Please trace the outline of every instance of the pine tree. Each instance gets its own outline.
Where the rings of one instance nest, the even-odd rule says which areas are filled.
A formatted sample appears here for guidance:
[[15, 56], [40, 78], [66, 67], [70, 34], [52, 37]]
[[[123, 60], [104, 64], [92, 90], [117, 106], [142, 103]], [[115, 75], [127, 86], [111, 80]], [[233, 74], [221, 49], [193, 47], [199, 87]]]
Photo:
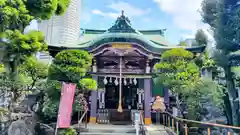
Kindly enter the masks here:
[[202, 4], [202, 13], [203, 21], [209, 24], [214, 32], [214, 36], [216, 43], [216, 51], [214, 57], [216, 62], [218, 66], [222, 67], [224, 69], [226, 82], [227, 91], [227, 95], [230, 105], [230, 110], [232, 111], [229, 111], [230, 115], [228, 115], [229, 124], [231, 124], [235, 126], [239, 126], [240, 124], [239, 117], [240, 119], [239, 108], [239, 102], [236, 100], [238, 96], [235, 86], [234, 81], [234, 75], [231, 70], [231, 54], [236, 51], [240, 49], [239, 41], [240, 39], [240, 30], [239, 32], [240, 24], [240, 11], [238, 7], [238, 0], [204, 0]]

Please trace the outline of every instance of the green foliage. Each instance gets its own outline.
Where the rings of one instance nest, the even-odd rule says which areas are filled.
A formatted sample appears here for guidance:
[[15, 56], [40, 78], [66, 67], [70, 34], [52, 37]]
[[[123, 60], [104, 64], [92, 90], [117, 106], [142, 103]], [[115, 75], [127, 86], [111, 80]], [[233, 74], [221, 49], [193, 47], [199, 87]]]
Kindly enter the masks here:
[[17, 66], [21, 64], [24, 60], [33, 55], [37, 52], [41, 51], [45, 51], [47, 49], [47, 45], [44, 41], [44, 36], [41, 32], [37, 31], [32, 31], [28, 33], [23, 34], [25, 28], [29, 25], [32, 20], [37, 19], [49, 19], [53, 15], [58, 14], [63, 14], [66, 10], [71, 0], [1, 0], [0, 5], [0, 46], [5, 48], [5, 53], [6, 57], [4, 59], [6, 63], [10, 69], [9, 71], [13, 73], [13, 71], [16, 77], [18, 71]]
[[26, 75], [31, 77], [33, 80], [40, 79], [46, 79], [48, 74], [48, 65], [37, 60], [37, 58], [33, 57], [29, 57], [20, 67], [22, 73], [26, 74]]
[[27, 8], [30, 12], [30, 14], [37, 18], [44, 19], [48, 19], [54, 14], [58, 15], [62, 15], [66, 10], [70, 3], [70, 0], [27, 0], [26, 2], [26, 6]]
[[203, 22], [208, 24], [212, 27], [214, 28], [216, 27], [216, 23], [218, 12], [218, 8], [217, 10], [218, 6], [219, 0], [203, 0], [202, 3], [201, 13], [203, 20]]
[[161, 57], [162, 61], [154, 66], [154, 68], [156, 72], [160, 72], [160, 74], [158, 74], [162, 77], [159, 77], [162, 83], [169, 88], [174, 92], [177, 92], [174, 90], [177, 90], [183, 85], [189, 82], [194, 81], [199, 78], [199, 70], [198, 66], [190, 59], [193, 59], [193, 54], [181, 48], [177, 48], [179, 49], [174, 49], [164, 52]]
[[239, 78], [240, 76], [240, 67], [238, 66], [236, 67], [232, 67], [232, 70], [236, 77]]
[[55, 13], [58, 15], [61, 15], [65, 12], [71, 1], [72, 0], [58, 0], [58, 5]]
[[163, 53], [161, 57], [163, 60], [163, 61], [167, 60], [165, 61], [172, 61], [174, 62], [177, 58], [177, 60], [179, 59], [189, 61], [187, 60], [192, 60], [193, 56], [194, 55], [190, 52], [185, 50], [186, 49], [180, 48], [177, 48], [170, 50]]
[[[213, 99], [215, 104], [221, 106], [223, 102], [219, 102], [222, 96], [222, 93], [219, 93], [220, 89], [219, 86], [212, 81], [200, 78], [200, 71], [199, 67], [195, 63], [192, 53], [187, 51], [183, 49], [177, 48], [179, 49], [174, 49], [164, 52], [161, 57], [162, 61], [154, 66], [154, 68], [158, 76], [155, 81], [161, 83], [165, 86], [169, 88], [169, 89], [174, 95], [179, 97], [182, 102], [187, 104], [187, 111], [188, 113], [186, 117], [190, 119], [197, 120], [201, 120], [201, 114], [203, 110], [201, 105], [204, 99], [208, 97]], [[183, 112], [185, 111], [180, 106], [177, 107]]]
[[82, 79], [81, 79], [79, 83], [82, 88], [82, 89], [87, 90], [96, 90], [97, 88], [97, 84], [95, 80], [88, 78], [84, 78]]
[[60, 15], [64, 13], [69, 5], [70, 1], [71, 0], [10, 0], [12, 1], [6, 0], [1, 0], [0, 5], [0, 33], [5, 31], [6, 30], [19, 30], [23, 33], [24, 28], [29, 25], [30, 22], [34, 19], [49, 19], [52, 15], [57, 14], [55, 15]]
[[44, 36], [41, 32], [37, 31], [31, 31], [25, 34], [23, 34], [19, 31], [18, 30], [14, 30], [14, 31], [9, 30], [5, 32], [5, 38], [8, 39], [4, 44], [7, 50], [7, 56], [10, 57], [12, 58], [10, 59], [18, 59], [22, 61], [27, 58], [31, 56], [31, 55], [40, 51], [44, 51], [47, 49], [47, 45], [44, 40]]
[[1, 0], [0, 5], [0, 33], [4, 32], [6, 30], [13, 30], [17, 29], [21, 31], [23, 31], [26, 26], [29, 25], [30, 22], [34, 17], [30, 15], [23, 0], [10, 0], [12, 1], [6, 0]]
[[15, 78], [14, 79], [10, 76], [5, 73], [4, 73], [0, 75], [0, 93], [6, 93], [4, 92], [11, 93], [13, 94], [9, 97], [11, 100], [11, 102], [15, 102], [19, 101], [21, 97], [27, 93], [28, 91], [26, 87], [28, 84], [28, 82], [25, 76], [20, 74], [21, 75], [19, 75]]
[[30, 85], [28, 86], [28, 90], [32, 90], [37, 84], [41, 82], [41, 80], [46, 79], [48, 74], [48, 65], [47, 65], [44, 63], [40, 62], [34, 57], [29, 57], [20, 67], [20, 72], [31, 79], [29, 81]]
[[95, 90], [97, 89], [97, 85], [96, 81], [90, 78], [85, 78], [86, 74], [90, 67], [92, 62], [92, 57], [88, 52], [80, 50], [65, 50], [63, 51], [58, 53], [49, 68], [47, 86], [46, 84], [46, 89], [44, 89], [45, 96], [44, 99], [43, 109], [42, 110], [45, 116], [52, 117], [56, 117], [60, 96], [61, 85], [60, 81], [68, 82], [77, 84], [77, 89], [75, 95], [73, 107], [73, 113], [74, 113], [80, 110], [83, 110], [85, 105], [87, 104], [85, 99], [81, 93], [85, 92], [87, 90]]
[[208, 42], [208, 38], [202, 29], [201, 29], [197, 31], [195, 35], [195, 40], [198, 46], [207, 45]]
[[61, 135], [77, 135], [77, 133], [75, 129], [73, 128], [69, 128], [65, 129], [61, 129], [60, 134]]
[[0, 73], [3, 73], [5, 71], [4, 64], [0, 64]]
[[[25, 92], [34, 87], [37, 80], [42, 79], [46, 76], [47, 72], [44, 70], [45, 66], [40, 64], [35, 61], [37, 60], [30, 58], [38, 52], [45, 51], [47, 50], [47, 45], [44, 40], [44, 36], [41, 32], [37, 31], [31, 31], [27, 33], [24, 33], [25, 28], [29, 25], [32, 20], [37, 19], [37, 20], [48, 19], [53, 15], [58, 14], [56, 15], [63, 14], [66, 10], [71, 0], [0, 0], [0, 47], [4, 49], [4, 63], [5, 67], [9, 68], [8, 74], [5, 73], [1, 75], [0, 85], [2, 91], [2, 88], [12, 93], [12, 97], [11, 98], [13, 102], [18, 100], [22, 95]], [[19, 74], [19, 65], [21, 65], [21, 72]], [[29, 86], [29, 81], [31, 83]], [[26, 65], [22, 65], [23, 63]]]
[[2, 45], [6, 50], [4, 56], [5, 64], [9, 65], [10, 67], [10, 72], [13, 73], [18, 74], [18, 65], [21, 65], [23, 62], [34, 54], [40, 51], [44, 51], [47, 49], [47, 45], [44, 40], [44, 37], [42, 33], [38, 31], [30, 31], [29, 33], [23, 34], [18, 30], [10, 31], [12, 30], [7, 30], [4, 35], [5, 38], [9, 40], [5, 40]]
[[179, 46], [187, 46], [187, 45], [186, 41], [180, 41], [178, 45]]
[[85, 76], [89, 68], [92, 63], [92, 57], [88, 52], [80, 50], [64, 50], [57, 54], [51, 65], [49, 69], [49, 79], [54, 80], [56, 80], [68, 82], [78, 83], [81, 78]]
[[199, 54], [195, 59], [195, 63], [202, 69], [207, 69], [214, 70], [212, 69], [216, 68], [216, 61], [215, 63], [214, 59], [210, 58], [207, 51], [203, 52], [200, 56]]
[[234, 75], [231, 70], [230, 59], [231, 53], [239, 50], [239, 42], [240, 37], [239, 30], [240, 24], [239, 26], [240, 14], [238, 0], [204, 0], [202, 4], [202, 13], [203, 21], [209, 24], [211, 27], [214, 33], [214, 38], [216, 42], [216, 49], [217, 49], [214, 55], [214, 59], [215, 59], [217, 65], [223, 68], [225, 73], [226, 85], [228, 93], [227, 97], [230, 98], [225, 102], [225, 106], [228, 106], [229, 102], [231, 110], [227, 117], [229, 123], [239, 127], [240, 123], [239, 119], [240, 115], [238, 109], [239, 111], [239, 105], [234, 102], [236, 101], [231, 99], [237, 99], [237, 96], [234, 81]]

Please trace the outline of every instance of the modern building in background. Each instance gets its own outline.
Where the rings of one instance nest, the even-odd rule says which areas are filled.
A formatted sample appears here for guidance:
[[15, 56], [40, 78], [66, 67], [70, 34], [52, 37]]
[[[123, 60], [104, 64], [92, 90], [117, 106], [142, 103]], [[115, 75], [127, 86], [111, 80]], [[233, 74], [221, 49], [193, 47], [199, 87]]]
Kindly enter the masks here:
[[[72, 0], [67, 11], [66, 11], [64, 15], [60, 16], [53, 16], [51, 19], [42, 21], [38, 23], [38, 29], [44, 33], [46, 42], [49, 44], [56, 44], [61, 46], [61, 44], [67, 44], [76, 43], [80, 36], [80, 22], [81, 4], [81, 0]], [[37, 54], [37, 58], [41, 61], [45, 63], [49, 63], [50, 64], [52, 60], [52, 57], [46, 53], [43, 53], [41, 52]]]
[[73, 43], [77, 41], [80, 35], [80, 20], [81, 4], [81, 0], [72, 0], [67, 11], [66, 11], [64, 15], [60, 16], [53, 16], [50, 20], [46, 20], [39, 22], [38, 26], [40, 31], [42, 31], [45, 35], [45, 40], [46, 40], [48, 44], [66, 44]]

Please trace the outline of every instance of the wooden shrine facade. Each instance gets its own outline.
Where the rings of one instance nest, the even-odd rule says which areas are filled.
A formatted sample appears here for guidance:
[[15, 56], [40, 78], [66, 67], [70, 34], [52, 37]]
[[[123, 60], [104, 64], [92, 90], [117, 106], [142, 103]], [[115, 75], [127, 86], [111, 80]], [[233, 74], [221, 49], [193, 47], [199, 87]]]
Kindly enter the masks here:
[[[83, 35], [80, 39], [78, 44], [60, 45], [49, 45], [49, 52], [53, 57], [62, 50], [69, 49], [81, 49], [87, 51], [93, 55], [93, 61], [92, 68], [89, 72], [98, 83], [98, 91], [91, 91], [90, 103], [90, 122], [94, 123], [102, 121], [109, 122], [113, 119], [115, 119], [111, 117], [115, 115], [123, 118], [119, 120], [132, 119], [131, 115], [138, 109], [143, 109], [144, 113], [144, 120], [146, 124], [151, 124], [151, 112], [152, 88], [153, 88], [152, 84], [153, 66], [160, 61], [161, 54], [165, 51], [180, 46], [170, 46], [164, 39], [163, 34], [165, 30], [147, 30], [139, 31], [132, 28], [129, 20], [123, 13], [115, 22], [115, 24], [107, 30], [99, 30], [85, 29]], [[186, 47], [184, 48], [194, 53], [200, 53], [205, 49], [204, 45], [199, 47]], [[110, 112], [114, 109], [116, 113]], [[128, 112], [130, 113], [123, 113]]]

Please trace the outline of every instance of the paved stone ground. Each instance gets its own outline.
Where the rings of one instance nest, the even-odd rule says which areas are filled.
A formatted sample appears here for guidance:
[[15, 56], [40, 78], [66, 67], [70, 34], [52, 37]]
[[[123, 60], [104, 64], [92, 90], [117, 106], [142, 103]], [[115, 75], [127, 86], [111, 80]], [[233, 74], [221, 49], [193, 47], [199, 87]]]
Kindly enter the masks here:
[[[81, 135], [136, 135], [136, 133], [134, 125], [120, 125], [102, 124], [88, 124], [87, 127], [87, 131], [84, 131], [79, 134]], [[150, 126], [146, 126], [147, 134], [148, 135], [168, 135], [163, 126], [159, 125], [148, 125]]]
[[160, 125], [148, 125], [150, 126], [146, 126], [147, 131], [147, 135], [168, 135], [168, 134], [165, 129], [164, 126]]
[[135, 129], [134, 126], [130, 125], [119, 125], [103, 124], [88, 124], [87, 129], [89, 131], [81, 132], [80, 135], [136, 135]]

